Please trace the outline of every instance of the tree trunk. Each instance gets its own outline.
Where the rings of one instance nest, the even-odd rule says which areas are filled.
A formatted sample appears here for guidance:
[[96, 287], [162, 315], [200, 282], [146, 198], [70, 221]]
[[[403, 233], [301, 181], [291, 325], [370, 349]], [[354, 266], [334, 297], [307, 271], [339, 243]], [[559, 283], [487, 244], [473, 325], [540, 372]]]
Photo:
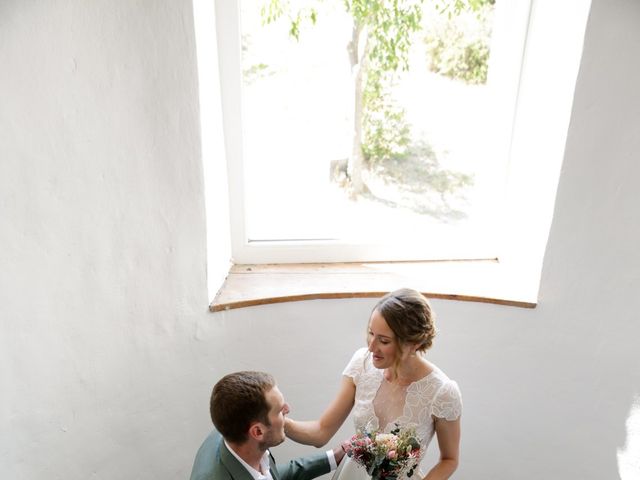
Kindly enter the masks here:
[[354, 23], [351, 42], [349, 44], [348, 49], [354, 86], [354, 105], [352, 149], [348, 162], [347, 170], [350, 181], [353, 195], [357, 195], [366, 191], [366, 185], [364, 184], [362, 172], [364, 165], [364, 158], [362, 149], [363, 131], [363, 105], [364, 83], [366, 80], [366, 71], [368, 42], [365, 36], [365, 45], [360, 54], [359, 43], [362, 32], [362, 28]]

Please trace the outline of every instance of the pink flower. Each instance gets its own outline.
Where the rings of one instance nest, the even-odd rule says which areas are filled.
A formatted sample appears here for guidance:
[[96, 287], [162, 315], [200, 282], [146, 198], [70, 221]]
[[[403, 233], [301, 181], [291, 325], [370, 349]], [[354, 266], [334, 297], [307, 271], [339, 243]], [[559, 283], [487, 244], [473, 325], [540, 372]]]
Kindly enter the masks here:
[[391, 460], [395, 460], [397, 457], [397, 452], [394, 450], [390, 450], [387, 454], [387, 458]]

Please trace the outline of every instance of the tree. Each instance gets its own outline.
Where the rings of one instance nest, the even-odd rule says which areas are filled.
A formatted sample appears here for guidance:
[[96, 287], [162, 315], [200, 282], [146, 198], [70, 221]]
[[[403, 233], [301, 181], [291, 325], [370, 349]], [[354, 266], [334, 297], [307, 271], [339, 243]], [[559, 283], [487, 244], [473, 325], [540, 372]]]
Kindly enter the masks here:
[[[383, 95], [384, 85], [395, 73], [409, 68], [408, 57], [414, 33], [422, 28], [422, 6], [425, 0], [342, 0], [345, 9], [352, 19], [352, 34], [347, 46], [352, 75], [354, 98], [352, 148], [348, 161], [347, 171], [353, 193], [358, 194], [366, 191], [362, 173], [364, 166], [363, 141], [363, 120], [366, 107], [377, 108], [375, 104], [380, 105], [379, 96]], [[289, 0], [267, 0], [261, 12], [264, 23], [272, 23], [287, 14], [289, 22], [289, 34], [297, 40], [304, 23], [316, 24], [318, 12], [314, 7], [305, 7], [292, 10]], [[490, 0], [434, 0], [439, 11], [443, 14], [453, 15], [465, 9], [477, 10], [480, 6]]]

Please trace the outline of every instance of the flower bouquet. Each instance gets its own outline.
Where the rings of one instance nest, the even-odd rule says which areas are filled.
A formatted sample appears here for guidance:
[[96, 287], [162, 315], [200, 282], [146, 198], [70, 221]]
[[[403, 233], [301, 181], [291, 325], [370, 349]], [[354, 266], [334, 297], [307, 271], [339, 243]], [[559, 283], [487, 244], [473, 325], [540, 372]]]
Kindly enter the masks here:
[[397, 423], [391, 433], [366, 432], [358, 433], [342, 445], [346, 453], [358, 464], [364, 467], [373, 480], [396, 480], [404, 474], [408, 477], [412, 476], [419, 462], [421, 451], [421, 446], [416, 436], [414, 428], [401, 429]]

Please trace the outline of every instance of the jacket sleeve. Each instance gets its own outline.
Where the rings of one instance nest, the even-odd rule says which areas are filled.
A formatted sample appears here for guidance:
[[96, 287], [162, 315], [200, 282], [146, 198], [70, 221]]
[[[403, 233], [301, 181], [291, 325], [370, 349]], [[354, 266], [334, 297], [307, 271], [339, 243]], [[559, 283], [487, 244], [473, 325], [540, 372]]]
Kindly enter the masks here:
[[322, 475], [330, 472], [331, 468], [326, 453], [322, 453], [314, 455], [300, 458], [292, 460], [286, 464], [278, 464], [277, 469], [279, 474], [280, 480], [310, 480]]

